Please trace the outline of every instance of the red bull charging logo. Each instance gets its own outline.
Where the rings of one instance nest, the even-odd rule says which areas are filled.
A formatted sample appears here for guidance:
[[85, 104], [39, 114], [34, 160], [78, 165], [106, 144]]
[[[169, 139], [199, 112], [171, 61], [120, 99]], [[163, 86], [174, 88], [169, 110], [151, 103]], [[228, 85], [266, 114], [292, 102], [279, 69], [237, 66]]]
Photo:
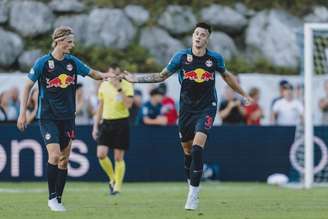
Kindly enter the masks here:
[[51, 79], [46, 79], [47, 81], [47, 88], [57, 87], [64, 88], [65, 88], [72, 84], [75, 84], [75, 75], [72, 76], [64, 74], [60, 74], [59, 76], [54, 78], [50, 80]]
[[184, 72], [184, 79], [191, 80], [192, 80], [198, 83], [202, 83], [210, 80], [214, 80], [214, 73], [209, 72], [204, 70], [205, 69], [199, 68], [198, 69], [186, 72]]

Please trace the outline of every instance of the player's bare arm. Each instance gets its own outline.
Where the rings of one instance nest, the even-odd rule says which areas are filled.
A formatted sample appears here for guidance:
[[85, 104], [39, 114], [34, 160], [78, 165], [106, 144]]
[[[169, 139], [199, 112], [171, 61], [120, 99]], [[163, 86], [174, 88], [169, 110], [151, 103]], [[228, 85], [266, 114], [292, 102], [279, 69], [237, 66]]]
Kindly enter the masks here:
[[88, 76], [96, 80], [105, 80], [109, 78], [113, 78], [117, 76], [112, 72], [109, 72], [109, 71], [105, 73], [94, 70], [91, 70], [90, 74]]
[[225, 72], [222, 77], [223, 77], [224, 81], [236, 92], [243, 96], [246, 100], [248, 102], [253, 102], [253, 99], [241, 88], [236, 79], [232, 73], [228, 71], [225, 71]]
[[100, 99], [99, 101], [98, 108], [95, 114], [94, 119], [94, 123], [93, 128], [92, 135], [95, 140], [97, 139], [98, 131], [98, 127], [102, 118], [103, 111], [103, 107], [104, 103], [103, 100]]
[[173, 73], [169, 72], [165, 67], [160, 73], [152, 73], [138, 74], [134, 74], [127, 71], [124, 71], [123, 75], [126, 80], [132, 83], [152, 83], [161, 82], [165, 80], [170, 77]]
[[23, 92], [21, 98], [20, 113], [17, 122], [17, 126], [20, 131], [24, 131], [24, 130], [26, 126], [26, 117], [27, 103], [29, 96], [31, 90], [34, 84], [34, 82], [33, 81], [28, 79], [25, 84]]

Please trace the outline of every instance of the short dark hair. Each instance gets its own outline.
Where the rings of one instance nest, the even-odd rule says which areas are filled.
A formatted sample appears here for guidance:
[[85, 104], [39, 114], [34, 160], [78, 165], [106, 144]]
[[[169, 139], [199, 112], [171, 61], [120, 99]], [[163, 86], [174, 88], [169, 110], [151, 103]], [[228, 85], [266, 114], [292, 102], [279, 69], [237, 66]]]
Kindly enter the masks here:
[[203, 22], [198, 22], [200, 23], [197, 23], [194, 29], [199, 28], [197, 27], [203, 28], [207, 30], [208, 30], [209, 34], [211, 34], [212, 30], [211, 25], [207, 23]]
[[155, 88], [150, 91], [150, 96], [159, 95], [163, 95], [163, 93], [157, 88]]

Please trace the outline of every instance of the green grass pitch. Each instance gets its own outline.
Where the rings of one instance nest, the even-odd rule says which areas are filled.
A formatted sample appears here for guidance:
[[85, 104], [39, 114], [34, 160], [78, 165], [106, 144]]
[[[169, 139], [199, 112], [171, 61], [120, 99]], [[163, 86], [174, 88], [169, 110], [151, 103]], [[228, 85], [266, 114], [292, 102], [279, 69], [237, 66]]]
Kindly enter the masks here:
[[27, 219], [43, 219], [47, 218], [74, 219], [101, 219], [130, 219], [191, 219], [195, 218], [202, 219], [308, 219], [328, 219], [328, 188], [316, 188], [309, 190], [282, 188], [259, 183], [226, 183], [210, 182], [202, 183], [199, 209], [195, 211], [185, 211], [184, 207], [187, 190], [186, 183], [125, 183], [121, 194], [117, 196], [108, 196], [107, 185], [103, 183], [67, 182], [63, 199], [67, 212], [62, 213], [52, 212], [47, 208], [47, 182], [35, 183], [8, 183], [0, 182], [0, 219], [22, 218]]

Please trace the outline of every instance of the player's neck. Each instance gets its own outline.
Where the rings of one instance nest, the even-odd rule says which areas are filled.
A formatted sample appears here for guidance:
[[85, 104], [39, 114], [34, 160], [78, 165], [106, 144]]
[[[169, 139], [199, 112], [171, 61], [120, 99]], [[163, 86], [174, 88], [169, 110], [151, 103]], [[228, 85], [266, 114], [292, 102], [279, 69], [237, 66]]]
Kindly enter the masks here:
[[51, 53], [53, 57], [57, 60], [63, 60], [65, 55], [60, 49], [56, 48], [51, 52], [53, 53]]
[[201, 57], [205, 55], [206, 53], [206, 47], [203, 47], [199, 48], [195, 46], [194, 47], [193, 45], [192, 50], [193, 55]]

